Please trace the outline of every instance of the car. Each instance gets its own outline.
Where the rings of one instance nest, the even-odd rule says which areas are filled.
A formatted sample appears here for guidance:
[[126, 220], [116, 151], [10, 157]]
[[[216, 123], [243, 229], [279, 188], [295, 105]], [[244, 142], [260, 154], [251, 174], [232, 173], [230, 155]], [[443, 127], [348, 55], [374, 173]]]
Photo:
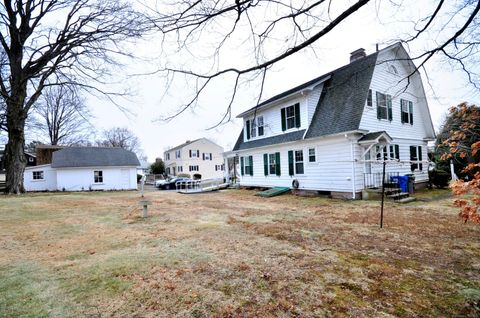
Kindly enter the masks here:
[[165, 180], [158, 180], [164, 182], [158, 182], [158, 186], [157, 183], [157, 181], [155, 184], [157, 188], [162, 189], [168, 190], [171, 189], [176, 189], [176, 183], [179, 182], [188, 182], [192, 181], [192, 179], [183, 177], [175, 177], [177, 178], [173, 178]]

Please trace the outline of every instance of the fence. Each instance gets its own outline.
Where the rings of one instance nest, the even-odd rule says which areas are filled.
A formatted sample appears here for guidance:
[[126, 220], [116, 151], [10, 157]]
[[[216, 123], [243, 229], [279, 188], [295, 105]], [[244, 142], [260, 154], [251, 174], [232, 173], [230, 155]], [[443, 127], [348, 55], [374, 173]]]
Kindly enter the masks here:
[[[381, 188], [383, 182], [382, 178], [382, 174], [383, 173], [380, 172], [376, 173], [365, 173], [364, 176], [364, 182], [365, 188]], [[385, 175], [385, 183], [395, 183], [393, 182], [392, 181], [392, 177], [397, 177], [399, 176], [399, 172], [386, 172]]]

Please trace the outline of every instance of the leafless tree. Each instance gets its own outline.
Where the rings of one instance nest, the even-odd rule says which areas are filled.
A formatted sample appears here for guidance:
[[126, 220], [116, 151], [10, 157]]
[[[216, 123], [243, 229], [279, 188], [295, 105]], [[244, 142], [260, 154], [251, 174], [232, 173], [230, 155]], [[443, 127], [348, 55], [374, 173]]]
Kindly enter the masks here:
[[132, 151], [139, 155], [142, 153], [141, 146], [140, 142], [137, 136], [127, 128], [115, 127], [110, 129], [102, 131], [102, 139], [97, 141], [96, 144], [103, 147], [117, 147]]
[[83, 98], [79, 96], [77, 91], [73, 87], [63, 86], [54, 86], [46, 89], [35, 106], [33, 115], [37, 118], [35, 131], [41, 136], [48, 136], [49, 143], [52, 145], [69, 145], [82, 143], [88, 140], [93, 131], [91, 124], [89, 123], [90, 113]]
[[113, 0], [33, 0], [17, 1], [5, 0], [0, 5], [0, 44], [7, 57], [7, 61], [0, 73], [0, 95], [5, 102], [6, 126], [8, 134], [8, 142], [6, 148], [6, 193], [20, 193], [24, 191], [23, 182], [23, 173], [25, 164], [24, 149], [25, 136], [24, 132], [25, 122], [33, 106], [46, 87], [54, 85], [77, 85], [95, 91], [110, 75], [109, 71], [116, 61], [115, 57], [119, 54], [127, 55], [123, 47], [119, 46], [122, 41], [141, 37], [144, 31], [143, 16], [137, 13], [128, 2]]
[[[182, 53], [198, 60], [203, 59], [204, 63], [177, 64], [166, 55], [165, 65], [158, 71], [164, 73], [170, 84], [179, 77], [194, 83], [194, 94], [180, 108], [176, 113], [162, 119], [169, 120], [198, 103], [199, 98], [213, 82], [230, 80], [232, 84], [232, 91], [229, 103], [219, 124], [230, 120], [232, 106], [243, 83], [256, 79], [259, 83], [258, 102], [261, 98], [267, 71], [276, 64], [299, 52], [318, 47], [325, 43], [327, 35], [336, 33], [338, 37], [348, 40], [348, 34], [340, 34], [338, 29], [347, 20], [358, 13], [360, 9], [370, 10], [372, 19], [389, 15], [388, 10], [396, 7], [401, 11], [406, 2], [360, 0], [339, 2], [320, 0], [278, 1], [264, 0], [208, 1], [187, 0], [177, 1], [171, 2], [158, 1], [155, 9], [157, 14], [156, 25], [163, 34], [164, 45], [175, 46], [175, 60]], [[429, 1], [430, 9], [417, 21], [410, 21], [411, 31], [406, 30], [401, 38], [391, 39], [392, 42], [402, 41], [407, 47], [414, 42], [427, 39], [425, 51], [411, 57], [417, 64], [415, 72], [423, 67], [436, 55], [442, 56], [464, 71], [469, 81], [476, 89], [480, 88], [480, 74], [474, 70], [479, 58], [480, 39], [478, 14], [480, 9], [480, 1], [476, 0], [444, 1]], [[246, 62], [230, 58], [230, 63], [226, 62], [228, 56], [235, 53], [235, 48], [243, 51]], [[409, 21], [412, 17], [397, 17]]]

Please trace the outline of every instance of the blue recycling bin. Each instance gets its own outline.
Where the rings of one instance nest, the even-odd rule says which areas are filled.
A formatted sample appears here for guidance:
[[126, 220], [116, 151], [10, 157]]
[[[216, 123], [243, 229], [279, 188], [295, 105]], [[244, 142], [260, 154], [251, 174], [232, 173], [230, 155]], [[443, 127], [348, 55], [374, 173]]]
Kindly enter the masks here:
[[409, 178], [408, 176], [393, 176], [391, 177], [392, 181], [396, 181], [399, 185], [401, 189], [402, 192], [408, 192], [408, 188]]

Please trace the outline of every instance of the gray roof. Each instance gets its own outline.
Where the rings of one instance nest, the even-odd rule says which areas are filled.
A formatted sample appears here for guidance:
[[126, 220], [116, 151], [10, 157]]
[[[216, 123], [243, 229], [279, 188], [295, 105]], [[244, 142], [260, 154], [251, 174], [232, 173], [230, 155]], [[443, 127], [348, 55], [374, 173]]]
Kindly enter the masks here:
[[390, 138], [391, 140], [391, 138], [386, 131], [378, 131], [376, 132], [368, 133], [363, 136], [358, 141], [360, 142], [373, 141], [377, 139], [377, 138], [383, 134], [387, 135], [389, 139]]
[[324, 85], [321, 96], [305, 138], [310, 138], [357, 130], [359, 129], [360, 123], [368, 93], [369, 88], [377, 58], [377, 52], [364, 58], [360, 59], [332, 72], [331, 77]]
[[55, 168], [80, 167], [91, 167], [132, 166], [136, 167], [141, 165], [135, 153], [121, 148], [93, 147], [69, 147], [57, 151], [52, 154], [52, 167]]
[[260, 139], [254, 140], [247, 142], [243, 142], [243, 129], [234, 147], [234, 151], [254, 148], [272, 145], [301, 140], [306, 130], [300, 130], [293, 132], [288, 133]]
[[[335, 70], [278, 95], [260, 104], [257, 107], [293, 93], [306, 87], [328, 76], [331, 77], [324, 82], [324, 87], [309, 128], [305, 135], [305, 139], [345, 132], [350, 131], [358, 130], [366, 101], [377, 58], [378, 52], [355, 61]], [[287, 142], [302, 139], [304, 135], [297, 132], [283, 134], [268, 138], [243, 142], [243, 129], [233, 150], [240, 150]]]

